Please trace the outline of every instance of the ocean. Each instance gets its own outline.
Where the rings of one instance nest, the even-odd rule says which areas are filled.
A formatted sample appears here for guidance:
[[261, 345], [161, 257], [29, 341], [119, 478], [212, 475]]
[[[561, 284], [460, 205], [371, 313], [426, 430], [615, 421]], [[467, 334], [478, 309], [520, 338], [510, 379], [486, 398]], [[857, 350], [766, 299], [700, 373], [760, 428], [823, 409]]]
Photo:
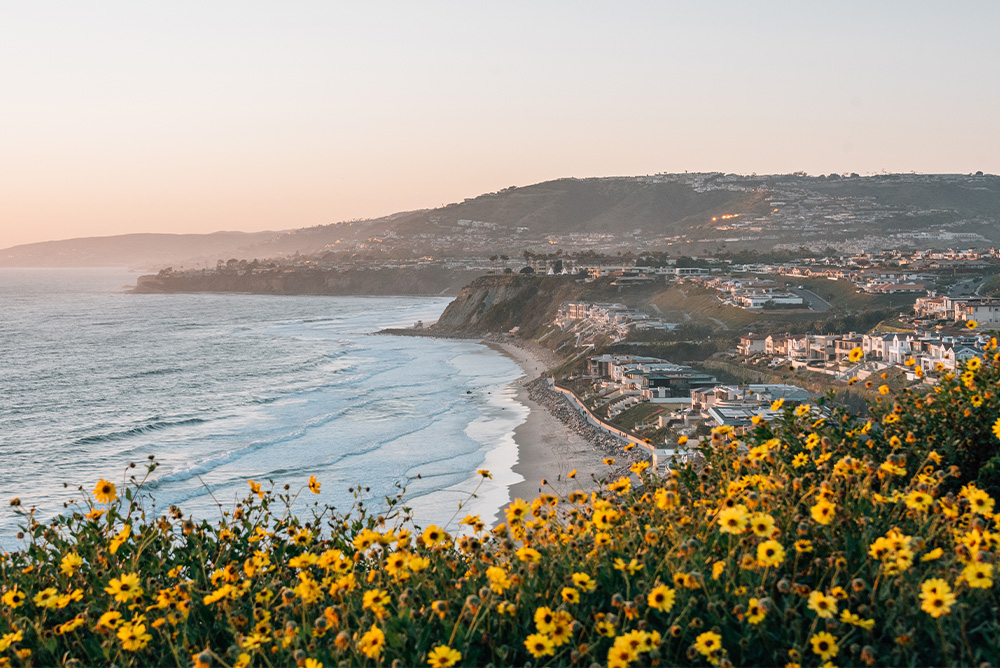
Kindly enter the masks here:
[[248, 492], [248, 478], [297, 491], [315, 474], [323, 485], [319, 497], [304, 491], [297, 506], [318, 500], [345, 510], [353, 503], [350, 486], [368, 487], [363, 497], [376, 509], [404, 483], [418, 522], [445, 525], [479, 482], [478, 468], [489, 468], [495, 475], [459, 513], [480, 513], [486, 522], [507, 502], [507, 486], [522, 479], [509, 469], [518, 459], [512, 431], [527, 417], [527, 408], [516, 401], [511, 383], [522, 375], [514, 362], [478, 342], [376, 335], [377, 330], [436, 320], [450, 298], [281, 296], [226, 294], [126, 295], [137, 276], [120, 269], [4, 269], [0, 271], [0, 547], [16, 548], [17, 520], [6, 501], [17, 496], [43, 520], [62, 512], [102, 477], [121, 486], [124, 477], [141, 470], [150, 454], [161, 464], [146, 486], [159, 512], [174, 504], [195, 518], [218, 519], [220, 510]]

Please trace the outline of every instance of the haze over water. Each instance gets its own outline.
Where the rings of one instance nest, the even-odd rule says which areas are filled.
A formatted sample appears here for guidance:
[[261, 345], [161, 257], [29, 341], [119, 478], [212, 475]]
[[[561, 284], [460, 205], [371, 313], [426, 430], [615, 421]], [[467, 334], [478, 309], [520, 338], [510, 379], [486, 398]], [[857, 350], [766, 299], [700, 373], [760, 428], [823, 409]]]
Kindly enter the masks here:
[[38, 505], [43, 520], [62, 510], [62, 502], [79, 497], [78, 484], [90, 491], [101, 476], [120, 485], [128, 462], [143, 464], [151, 453], [162, 464], [149, 487], [160, 510], [173, 503], [197, 517], [218, 518], [218, 511], [205, 486], [226, 506], [248, 490], [247, 478], [301, 487], [313, 473], [324, 483], [319, 500], [347, 509], [351, 484], [370, 485], [370, 499], [393, 493], [393, 484], [419, 472], [423, 479], [410, 482], [407, 496], [423, 521], [445, 523], [476, 482], [475, 469], [485, 465], [498, 472], [470, 509], [488, 518], [507, 498], [505, 471], [517, 459], [511, 433], [527, 414], [506, 385], [521, 375], [514, 363], [476, 342], [369, 335], [381, 328], [436, 320], [449, 298], [256, 296], [252, 295], [129, 295], [122, 292], [136, 277], [121, 270], [4, 269], [0, 271], [0, 507], [0, 546], [13, 547], [17, 521], [5, 501], [17, 495], [26, 506]]

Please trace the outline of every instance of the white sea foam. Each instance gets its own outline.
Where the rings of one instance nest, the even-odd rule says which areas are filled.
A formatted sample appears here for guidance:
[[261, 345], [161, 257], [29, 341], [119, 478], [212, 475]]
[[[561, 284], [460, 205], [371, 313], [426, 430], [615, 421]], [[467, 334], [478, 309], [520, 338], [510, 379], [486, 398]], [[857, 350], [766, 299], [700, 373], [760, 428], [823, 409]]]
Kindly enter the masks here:
[[[370, 335], [381, 328], [435, 320], [449, 300], [440, 298], [363, 298], [226, 295], [121, 295], [120, 286], [135, 278], [118, 271], [68, 270], [62, 272], [2, 269], [0, 275], [0, 358], [3, 400], [0, 404], [0, 498], [21, 497], [26, 504], [38, 505], [42, 517], [61, 511], [63, 502], [79, 498], [78, 483], [90, 489], [99, 477], [120, 481], [130, 460], [141, 464], [150, 453], [162, 463], [150, 486], [159, 508], [175, 503], [196, 516], [215, 517], [219, 513], [212, 495], [226, 505], [247, 492], [247, 478], [300, 486], [314, 473], [324, 484], [319, 499], [345, 509], [352, 501], [346, 488], [360, 483], [375, 503], [408, 478], [408, 497], [421, 522], [445, 524], [479, 481], [476, 469], [489, 468], [494, 476], [462, 510], [490, 519], [507, 500], [507, 485], [520, 479], [509, 469], [517, 459], [511, 432], [527, 415], [507, 385], [521, 373], [514, 363], [476, 342]], [[17, 523], [10, 511], [0, 511], [0, 544], [10, 548]]]

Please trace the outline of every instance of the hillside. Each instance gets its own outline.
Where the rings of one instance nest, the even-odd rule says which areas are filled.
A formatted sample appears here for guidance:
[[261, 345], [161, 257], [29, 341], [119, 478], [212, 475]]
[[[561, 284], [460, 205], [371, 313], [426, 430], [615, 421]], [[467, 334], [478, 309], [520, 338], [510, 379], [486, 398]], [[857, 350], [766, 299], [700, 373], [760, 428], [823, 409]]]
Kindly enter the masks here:
[[411, 233], [426, 232], [435, 225], [449, 225], [461, 220], [487, 221], [506, 228], [524, 227], [532, 234], [556, 234], [597, 232], [619, 234], [639, 229], [656, 234], [671, 235], [690, 228], [693, 223], [701, 226], [714, 215], [733, 212], [764, 213], [767, 209], [762, 194], [719, 190], [699, 192], [684, 184], [663, 182], [649, 183], [634, 179], [596, 179], [563, 179], [490, 193], [456, 204], [406, 217], [388, 226], [393, 230]]
[[148, 268], [214, 266], [218, 259], [277, 259], [298, 254], [368, 262], [382, 258], [445, 257], [481, 257], [504, 253], [515, 258], [524, 252], [589, 251], [611, 254], [627, 251], [666, 250], [690, 254], [739, 249], [798, 251], [802, 247], [851, 253], [916, 245], [923, 247], [988, 247], [1000, 241], [1000, 177], [989, 175], [933, 175], [899, 174], [858, 177], [788, 175], [752, 176], [716, 173], [688, 173], [632, 177], [566, 178], [520, 187], [505, 188], [434, 209], [401, 212], [374, 219], [260, 233], [222, 232], [204, 235], [137, 234], [37, 243], [0, 250], [0, 266], [91, 266], [112, 265]]

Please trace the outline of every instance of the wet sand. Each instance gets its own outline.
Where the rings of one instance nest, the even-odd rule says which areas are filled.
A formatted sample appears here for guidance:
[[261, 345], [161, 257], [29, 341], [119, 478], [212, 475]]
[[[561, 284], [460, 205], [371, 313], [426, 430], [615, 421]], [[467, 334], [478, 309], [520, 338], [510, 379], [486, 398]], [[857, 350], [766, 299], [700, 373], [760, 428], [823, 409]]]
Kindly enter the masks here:
[[[552, 359], [542, 360], [543, 351], [536, 353], [506, 342], [484, 342], [515, 361], [525, 373], [525, 377], [515, 382], [517, 400], [529, 408], [528, 418], [514, 430], [514, 439], [518, 449], [518, 461], [512, 470], [524, 479], [510, 486], [510, 499], [520, 498], [531, 500], [541, 492], [567, 494], [576, 489], [590, 490], [597, 487], [590, 474], [602, 476], [608, 475], [608, 468], [602, 461], [606, 455], [528, 396], [528, 391], [524, 386], [551, 366]], [[567, 479], [567, 475], [574, 469], [578, 472], [574, 480]], [[542, 484], [543, 479], [547, 481], [547, 485]]]

